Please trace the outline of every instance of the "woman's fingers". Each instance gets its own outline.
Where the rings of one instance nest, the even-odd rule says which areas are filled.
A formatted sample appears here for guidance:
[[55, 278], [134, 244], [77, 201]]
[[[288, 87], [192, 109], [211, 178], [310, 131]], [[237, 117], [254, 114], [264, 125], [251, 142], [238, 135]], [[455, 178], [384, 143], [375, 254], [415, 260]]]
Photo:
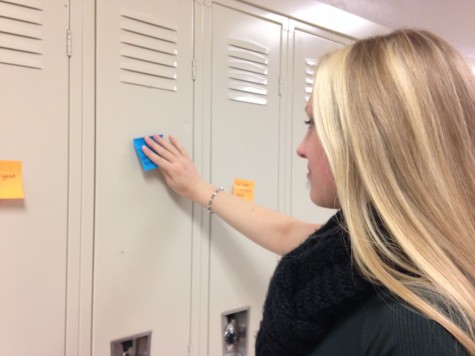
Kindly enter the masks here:
[[153, 139], [149, 137], [145, 137], [145, 141], [149, 149], [150, 149], [157, 155], [161, 158], [167, 161], [171, 162], [173, 161], [176, 154], [170, 150], [170, 145], [167, 145], [165, 140], [164, 140], [157, 136], [156, 138], [155, 135]]
[[142, 148], [142, 152], [154, 163], [158, 166], [161, 167], [165, 164], [169, 162], [163, 158], [159, 155], [152, 149], [146, 145], [143, 145]]
[[153, 138], [153, 140], [157, 142], [159, 145], [160, 146], [175, 156], [180, 156], [181, 154], [181, 152], [177, 149], [175, 145], [169, 141], [158, 135], [154, 135]]
[[154, 135], [153, 138], [149, 137], [145, 137], [146, 144], [142, 148], [143, 153], [153, 162], [161, 168], [162, 172], [171, 174], [188, 175], [194, 166], [186, 151], [176, 139], [170, 136], [170, 142], [158, 135]]
[[188, 156], [187, 152], [181, 144], [176, 140], [174, 136], [170, 135], [169, 136], [169, 140], [175, 148], [179, 154], [187, 158], [188, 158]]

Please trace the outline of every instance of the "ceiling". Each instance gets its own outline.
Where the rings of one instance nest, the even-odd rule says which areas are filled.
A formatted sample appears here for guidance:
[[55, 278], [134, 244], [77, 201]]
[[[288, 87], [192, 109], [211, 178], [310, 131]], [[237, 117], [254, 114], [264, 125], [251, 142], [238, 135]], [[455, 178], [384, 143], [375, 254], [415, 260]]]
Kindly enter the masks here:
[[395, 29], [407, 27], [425, 29], [433, 32], [443, 37], [450, 42], [464, 54], [471, 64], [475, 71], [475, 0], [455, 0], [451, 1], [445, 0], [317, 0], [321, 2], [327, 4], [391, 29]]

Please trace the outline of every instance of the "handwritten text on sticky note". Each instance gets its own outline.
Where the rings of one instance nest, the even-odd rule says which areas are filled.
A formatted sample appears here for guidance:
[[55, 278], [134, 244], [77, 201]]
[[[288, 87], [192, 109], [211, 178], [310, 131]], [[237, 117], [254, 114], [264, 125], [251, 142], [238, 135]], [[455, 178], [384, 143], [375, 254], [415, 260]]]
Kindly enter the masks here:
[[255, 182], [253, 181], [236, 178], [235, 177], [233, 184], [233, 195], [234, 195], [248, 201], [254, 202], [254, 194]]
[[0, 161], [0, 199], [23, 199], [24, 195], [22, 179], [22, 161]]

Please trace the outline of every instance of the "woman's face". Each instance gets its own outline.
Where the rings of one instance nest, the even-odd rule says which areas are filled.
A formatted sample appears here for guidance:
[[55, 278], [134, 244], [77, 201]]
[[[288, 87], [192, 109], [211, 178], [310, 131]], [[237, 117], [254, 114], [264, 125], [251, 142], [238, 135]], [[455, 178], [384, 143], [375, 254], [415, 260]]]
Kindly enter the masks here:
[[321, 207], [330, 208], [339, 208], [335, 181], [323, 148], [319, 140], [315, 127], [313, 115], [313, 109], [312, 98], [310, 98], [306, 107], [306, 112], [309, 119], [307, 123], [309, 127], [304, 138], [297, 149], [298, 156], [307, 159], [307, 165], [308, 171], [307, 175], [310, 185], [310, 198], [313, 203]]

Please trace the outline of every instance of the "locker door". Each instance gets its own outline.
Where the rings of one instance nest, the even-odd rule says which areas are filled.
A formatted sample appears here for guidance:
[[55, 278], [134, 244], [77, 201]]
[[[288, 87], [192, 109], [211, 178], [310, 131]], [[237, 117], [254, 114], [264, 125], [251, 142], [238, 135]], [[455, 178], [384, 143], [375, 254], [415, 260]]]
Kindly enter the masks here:
[[[255, 203], [279, 210], [279, 174], [282, 143], [280, 139], [281, 119], [281, 98], [279, 94], [279, 86], [283, 37], [283, 24], [259, 15], [250, 8], [240, 7], [236, 9], [216, 3], [212, 6], [212, 44], [211, 179], [214, 184], [224, 186], [227, 191], [232, 190], [233, 178], [240, 178], [255, 181]], [[246, 333], [248, 340], [247, 356], [253, 354], [256, 333], [262, 314], [262, 308], [269, 280], [277, 261], [276, 256], [251, 242], [227, 226], [217, 218], [211, 218], [210, 234], [209, 351], [210, 356], [223, 354], [223, 325], [222, 313], [241, 308], [250, 307], [250, 321]]]
[[[295, 153], [308, 128], [304, 123], [307, 118], [305, 111], [306, 104], [311, 95], [314, 79], [314, 70], [319, 58], [349, 42], [346, 38], [336, 36], [318, 29], [292, 22], [290, 26], [293, 30], [292, 41], [292, 58], [291, 65], [293, 69], [292, 85], [293, 89], [291, 103], [292, 148]], [[307, 169], [307, 161], [299, 157], [294, 153], [291, 158], [291, 215], [303, 220], [318, 223], [323, 223], [335, 212], [330, 209], [326, 209], [315, 206], [310, 199], [308, 182], [306, 177]]]
[[65, 346], [66, 274], [68, 211], [68, 85], [69, 78], [66, 36], [68, 25], [69, 1], [8, 0], [0, 3], [0, 160], [17, 160], [22, 162], [25, 200], [0, 200], [0, 354], [5, 355], [63, 355]]
[[175, 134], [190, 152], [192, 147], [192, 79], [191, 74], [192, 52], [192, 1], [185, 0], [175, 1], [172, 6], [166, 0], [126, 1], [97, 1], [97, 49], [96, 190], [93, 334], [93, 354], [98, 356], [109, 355], [111, 351], [111, 341], [146, 332], [152, 331], [151, 355], [184, 355], [188, 353], [190, 313], [192, 208], [190, 203], [169, 192], [157, 171], [143, 172], [132, 144], [133, 138], [154, 134]]

